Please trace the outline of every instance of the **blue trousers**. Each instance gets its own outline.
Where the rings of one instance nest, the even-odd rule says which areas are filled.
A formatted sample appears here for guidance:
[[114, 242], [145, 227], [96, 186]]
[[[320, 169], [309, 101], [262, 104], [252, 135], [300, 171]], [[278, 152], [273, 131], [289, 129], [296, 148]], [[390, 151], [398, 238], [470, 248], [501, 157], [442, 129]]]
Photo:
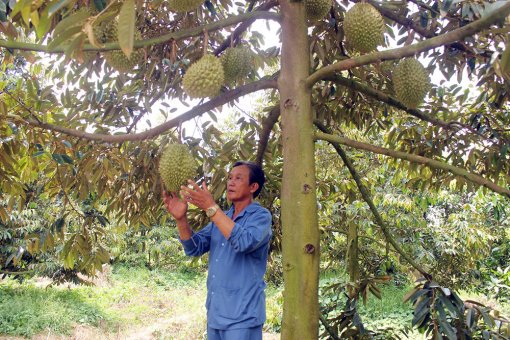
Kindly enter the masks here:
[[262, 325], [257, 327], [240, 329], [224, 330], [215, 329], [208, 326], [207, 331], [208, 340], [262, 340]]

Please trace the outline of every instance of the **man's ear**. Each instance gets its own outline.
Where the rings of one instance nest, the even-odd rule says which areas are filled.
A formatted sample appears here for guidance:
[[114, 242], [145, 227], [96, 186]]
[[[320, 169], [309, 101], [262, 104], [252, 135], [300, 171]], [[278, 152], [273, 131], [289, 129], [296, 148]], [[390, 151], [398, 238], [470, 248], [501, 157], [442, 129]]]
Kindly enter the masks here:
[[251, 193], [255, 193], [258, 189], [259, 188], [259, 184], [256, 182], [255, 182], [251, 184], [250, 187], [250, 191]]

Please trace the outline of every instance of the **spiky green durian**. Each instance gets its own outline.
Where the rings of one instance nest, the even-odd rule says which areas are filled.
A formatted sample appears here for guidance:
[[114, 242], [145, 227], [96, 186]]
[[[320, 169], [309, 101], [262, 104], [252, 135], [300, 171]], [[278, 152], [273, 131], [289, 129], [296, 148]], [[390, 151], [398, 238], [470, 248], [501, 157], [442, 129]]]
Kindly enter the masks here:
[[370, 4], [366, 3], [358, 3], [346, 12], [343, 24], [343, 28], [348, 45], [353, 49], [362, 53], [366, 53], [376, 50], [377, 46], [384, 44], [384, 36], [385, 26], [384, 21], [379, 11]]
[[204, 55], [201, 59], [192, 64], [188, 69], [185, 74], [182, 82], [184, 91], [192, 98], [202, 98], [216, 96], [219, 92], [221, 87], [224, 83], [224, 70], [221, 61], [213, 55]]
[[159, 170], [160, 176], [168, 192], [179, 192], [181, 185], [187, 185], [186, 181], [189, 179], [193, 179], [196, 175], [197, 165], [187, 146], [183, 144], [170, 144], [163, 150], [159, 163]]
[[422, 103], [431, 86], [428, 72], [419, 61], [413, 58], [407, 58], [400, 61], [395, 68], [392, 74], [392, 78], [396, 96], [403, 104], [410, 108], [415, 108]]
[[222, 63], [224, 72], [225, 83], [228, 83], [245, 78], [250, 72], [253, 68], [253, 64], [254, 60], [252, 51], [248, 48], [244, 47], [236, 47], [232, 48], [227, 48], [223, 54], [220, 59]]
[[125, 73], [131, 71], [138, 65], [142, 63], [144, 59], [144, 53], [142, 49], [133, 50], [129, 58], [125, 55], [123, 51], [119, 50], [115, 50], [104, 53], [104, 57], [107, 63], [116, 70], [122, 73]]
[[168, 2], [168, 6], [171, 11], [178, 12], [187, 12], [192, 11], [198, 8], [204, 1], [205, 0], [169, 0]]
[[[138, 65], [142, 63], [144, 59], [144, 53], [142, 49], [134, 49], [129, 58], [126, 56], [122, 50], [116, 50], [108, 51], [103, 53], [104, 58], [108, 64], [119, 72], [123, 73], [131, 71]], [[113, 20], [111, 21], [102, 21], [93, 27], [94, 37], [97, 43], [102, 44], [117, 41], [118, 37], [117, 20]], [[137, 40], [141, 39], [141, 33], [137, 30], [135, 33], [135, 39]]]
[[314, 21], [319, 20], [325, 17], [329, 11], [332, 5], [331, 0], [305, 0], [306, 16], [307, 20]]

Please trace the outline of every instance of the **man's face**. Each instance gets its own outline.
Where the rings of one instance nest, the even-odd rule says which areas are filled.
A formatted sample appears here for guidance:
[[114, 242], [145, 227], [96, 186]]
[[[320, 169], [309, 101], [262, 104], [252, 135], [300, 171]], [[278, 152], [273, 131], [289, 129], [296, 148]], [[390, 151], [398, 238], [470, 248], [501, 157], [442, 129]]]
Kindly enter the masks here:
[[227, 185], [227, 199], [232, 202], [240, 201], [252, 198], [253, 193], [257, 190], [258, 186], [257, 182], [250, 185], [249, 181], [250, 169], [245, 165], [241, 165], [233, 168], [229, 175]]

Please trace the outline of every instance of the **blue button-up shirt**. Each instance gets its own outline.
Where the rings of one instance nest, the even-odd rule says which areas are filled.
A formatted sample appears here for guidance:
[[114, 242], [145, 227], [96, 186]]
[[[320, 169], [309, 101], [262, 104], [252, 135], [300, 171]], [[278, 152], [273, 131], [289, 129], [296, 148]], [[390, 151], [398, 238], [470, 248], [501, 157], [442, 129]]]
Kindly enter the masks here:
[[[189, 240], [181, 241], [184, 247], [185, 253], [190, 256], [199, 256], [209, 251], [209, 269], [207, 283], [208, 292], [206, 302], [208, 326], [220, 330], [255, 327], [262, 325], [265, 321], [265, 283], [263, 279], [266, 268], [270, 240], [272, 235], [271, 226], [272, 219], [270, 212], [257, 202], [252, 202], [234, 219], [235, 225], [229, 238], [225, 238], [216, 225], [212, 222], [198, 232], [193, 234]], [[233, 206], [225, 213], [232, 219], [234, 212]]]

